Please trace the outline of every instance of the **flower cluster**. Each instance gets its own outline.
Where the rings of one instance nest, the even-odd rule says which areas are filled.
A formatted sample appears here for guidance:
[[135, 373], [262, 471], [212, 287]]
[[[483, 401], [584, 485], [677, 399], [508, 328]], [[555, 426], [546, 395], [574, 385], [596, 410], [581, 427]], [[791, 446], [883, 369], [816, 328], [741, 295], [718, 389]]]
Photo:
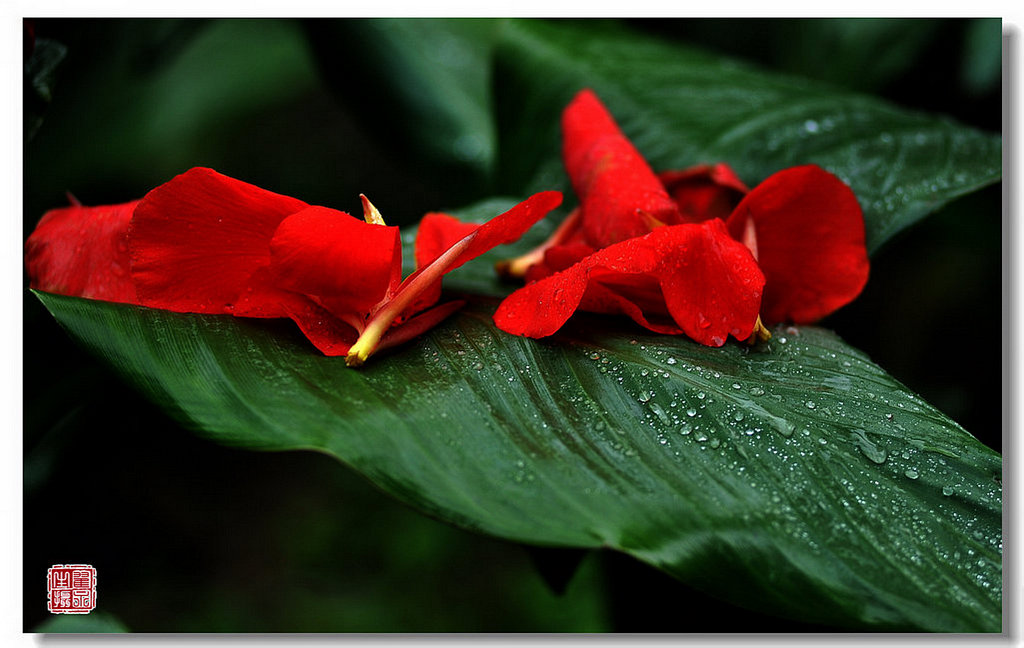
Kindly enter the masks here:
[[194, 168], [149, 192], [142, 200], [120, 205], [97, 207], [72, 206], [47, 212], [26, 243], [26, 262], [33, 289], [189, 313], [222, 314], [259, 318], [291, 318], [316, 347], [327, 356], [344, 355], [349, 366], [359, 366], [375, 351], [407, 341], [438, 323], [462, 305], [462, 301], [439, 304], [441, 276], [499, 244], [512, 242], [562, 201], [559, 192], [542, 192], [482, 225], [468, 224], [448, 225], [452, 218], [437, 213], [424, 217], [416, 242], [417, 270], [403, 281], [401, 275], [401, 247], [398, 228], [386, 226], [378, 211], [363, 197], [364, 219], [281, 195], [203, 168]]
[[[723, 163], [655, 174], [593, 92], [584, 89], [563, 112], [563, 159], [580, 204], [545, 243], [523, 257], [498, 264], [499, 273], [528, 282], [503, 301], [494, 316], [498, 328], [531, 338], [552, 335], [578, 310], [626, 315], [655, 333], [684, 334], [702, 344], [721, 347], [730, 336], [740, 340], [768, 338], [764, 321], [805, 323], [817, 320], [857, 297], [868, 277], [862, 212], [850, 188], [818, 166], [793, 167], [774, 174], [751, 190]], [[417, 270], [402, 281], [399, 229], [389, 226], [364, 196], [364, 219], [265, 190], [205, 168], [195, 168], [152, 190], [140, 201], [101, 207], [72, 206], [47, 212], [26, 243], [26, 261], [33, 289], [176, 311], [260, 318], [291, 318], [318, 350], [358, 367], [375, 351], [407, 341], [437, 324], [462, 304], [456, 301], [439, 304], [442, 275], [498, 245], [513, 241], [562, 202], [560, 192], [540, 192], [483, 225], [464, 223], [442, 213], [427, 214], [420, 224], [415, 247]]]
[[655, 174], [592, 91], [583, 90], [563, 112], [563, 159], [580, 204], [545, 243], [525, 256], [499, 264], [498, 271], [507, 276], [525, 278], [528, 284], [505, 299], [494, 316], [497, 325], [506, 332], [533, 337], [547, 336], [558, 330], [576, 310], [627, 315], [644, 327], [660, 333], [684, 334], [705, 345], [722, 346], [729, 335], [741, 340], [769, 336], [761, 321], [811, 323], [853, 300], [866, 284], [869, 266], [865, 245], [863, 216], [854, 194], [842, 181], [815, 165], [801, 166], [777, 172], [750, 191], [724, 163]]

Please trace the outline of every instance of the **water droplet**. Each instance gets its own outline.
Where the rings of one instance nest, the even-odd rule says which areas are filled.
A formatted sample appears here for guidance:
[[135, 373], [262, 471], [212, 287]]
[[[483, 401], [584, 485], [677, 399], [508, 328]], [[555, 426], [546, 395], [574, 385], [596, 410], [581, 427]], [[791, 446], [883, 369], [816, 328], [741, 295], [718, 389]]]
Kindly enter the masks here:
[[595, 352], [590, 354], [590, 359], [594, 360], [598, 360], [600, 357], [599, 353]]
[[786, 437], [792, 436], [796, 429], [796, 425], [790, 422], [782, 421], [777, 426], [777, 428], [782, 435]]
[[906, 477], [913, 480], [913, 479], [917, 479], [919, 477], [919, 473], [915, 470], [911, 469], [907, 469], [904, 473]]
[[473, 369], [478, 371], [483, 370], [484, 366], [482, 362], [475, 362], [472, 366]]
[[639, 397], [639, 401], [643, 403], [647, 403], [650, 399], [650, 394], [645, 391], [640, 393]]
[[887, 451], [876, 446], [867, 436], [866, 430], [856, 430], [851, 433], [851, 438], [865, 456], [871, 461], [877, 464], [881, 464], [885, 462], [887, 457]]
[[702, 329], [706, 329], [710, 327], [710, 322], [707, 318], [703, 313], [698, 313], [698, 326]]
[[741, 421], [745, 418], [742, 412], [736, 412], [733, 417], [735, 421]]
[[810, 120], [805, 121], [804, 125], [804, 129], [809, 133], [817, 133], [819, 128], [818, 122], [808, 119]]
[[697, 397], [697, 398], [702, 400], [705, 399], [706, 395], [704, 391], [698, 392]]
[[650, 373], [648, 369], [642, 369], [641, 372], [641, 376], [646, 376]]
[[667, 364], [671, 365], [675, 365], [677, 362], [677, 360], [673, 357], [669, 357], [667, 360]]
[[687, 416], [691, 417], [695, 417], [698, 411], [694, 408], [688, 408], [686, 412]]
[[749, 390], [750, 394], [754, 396], [761, 396], [765, 394], [765, 390], [759, 387], [754, 387]]
[[779, 337], [777, 341], [781, 344], [786, 344], [788, 340], [784, 337]]
[[648, 406], [653, 413], [665, 424], [672, 424], [670, 419], [662, 407], [658, 404], [654, 402], [650, 402]]
[[814, 401], [808, 401], [804, 404], [808, 409], [812, 409], [812, 410], [816, 408], [816, 405]]
[[717, 448], [721, 445], [719, 439], [715, 438], [710, 441], [709, 446], [712, 448]]
[[738, 383], [733, 383], [732, 386], [733, 388], [738, 390], [742, 388], [742, 386]]
[[893, 421], [893, 414], [891, 413], [886, 413], [885, 416], [886, 419], [891, 421], [892, 419]]
[[942, 494], [947, 497], [952, 495], [954, 491], [952, 487], [947, 485], [942, 488]]

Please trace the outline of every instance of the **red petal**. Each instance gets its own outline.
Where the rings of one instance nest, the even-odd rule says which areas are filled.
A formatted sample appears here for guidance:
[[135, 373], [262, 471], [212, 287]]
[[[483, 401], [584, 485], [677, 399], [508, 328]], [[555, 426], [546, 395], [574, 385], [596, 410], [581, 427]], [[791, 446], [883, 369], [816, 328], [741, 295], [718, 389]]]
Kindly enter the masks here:
[[[503, 213], [482, 224], [463, 223], [448, 215], [435, 213], [427, 214], [422, 221], [417, 238], [417, 260], [418, 270], [407, 278], [403, 288], [408, 285], [416, 291], [417, 295], [404, 310], [406, 316], [437, 301], [440, 295], [440, 286], [443, 275], [499, 245], [515, 241], [533, 225], [561, 203], [562, 195], [556, 191], [547, 191], [535, 194]], [[463, 251], [439, 264], [439, 257], [471, 234], [471, 239]], [[417, 280], [415, 287], [410, 284], [421, 274], [431, 276], [435, 279], [429, 284], [425, 284], [422, 279]]]
[[401, 324], [392, 326], [382, 338], [377, 351], [401, 345], [422, 334], [429, 330], [458, 310], [465, 304], [465, 300], [454, 300], [431, 308], [409, 319]]
[[861, 291], [868, 278], [869, 264], [866, 250], [863, 216], [855, 195], [841, 180], [817, 166], [808, 165], [783, 170], [771, 176], [752, 190], [728, 219], [729, 230], [736, 239], [742, 238], [749, 218], [754, 221], [759, 263], [767, 279], [761, 314], [767, 322], [791, 321], [798, 323], [814, 322], [853, 300]]
[[[750, 336], [757, 318], [764, 278], [746, 247], [730, 238], [722, 221], [714, 220], [699, 224], [688, 224], [659, 228], [644, 236], [627, 240], [598, 251], [570, 268], [516, 291], [500, 305], [495, 315], [496, 324], [507, 332], [534, 337], [544, 337], [557, 331], [578, 307], [594, 308], [604, 312], [622, 312], [648, 328], [660, 332], [674, 332], [671, 323], [651, 322], [666, 314], [691, 338], [705, 345], [721, 346], [730, 334], [740, 340]], [[585, 299], [592, 282], [601, 288]]]
[[[531, 226], [560, 204], [561, 193], [549, 191], [536, 194], [504, 213], [481, 225], [443, 251], [438, 257], [409, 276], [392, 296], [376, 310], [347, 356], [346, 363], [351, 367], [361, 366], [379, 347], [383, 336], [396, 321], [409, 317], [425, 306], [427, 299], [435, 299], [439, 293], [438, 285], [443, 275], [500, 244], [511, 242], [518, 238]], [[451, 220], [431, 218], [434, 227], [439, 224], [442, 229], [459, 228]]]
[[183, 312], [214, 313], [229, 312], [255, 272], [270, 263], [270, 239], [284, 217], [306, 208], [306, 203], [220, 174], [210, 169], [194, 168], [148, 193], [139, 204], [129, 230], [132, 270], [140, 303], [148, 306]]
[[658, 177], [678, 206], [682, 222], [699, 222], [713, 218], [726, 219], [732, 212], [749, 190], [729, 167], [723, 163], [712, 165], [701, 165], [678, 171], [668, 171], [660, 173]]
[[332, 357], [346, 355], [359, 335], [354, 328], [305, 297], [297, 297], [282, 304], [285, 314], [293, 320], [311, 343], [325, 355]]
[[432, 212], [425, 215], [420, 222], [415, 242], [415, 251], [416, 267], [421, 268], [429, 264], [457, 242], [478, 229], [481, 225], [477, 223], [465, 223], [450, 215], [444, 213]]
[[[421, 219], [415, 242], [415, 255], [417, 268], [424, 268], [459, 241], [479, 229], [480, 223], [464, 223], [452, 216], [442, 213], [428, 213]], [[439, 278], [429, 286], [423, 289], [422, 294], [407, 308], [408, 312], [416, 312], [437, 302], [441, 294], [441, 279]]]
[[26, 264], [32, 288], [52, 293], [116, 302], [135, 303], [137, 298], [130, 274], [130, 261], [127, 244], [127, 233], [130, 220], [139, 201], [116, 205], [93, 207], [74, 206], [46, 212], [25, 244]]
[[501, 214], [491, 219], [480, 226], [474, 238], [467, 248], [445, 272], [449, 272], [499, 245], [506, 244], [516, 241], [532, 226], [561, 204], [563, 195], [557, 191], [545, 191], [533, 195]]
[[619, 129], [611, 115], [592, 91], [583, 89], [564, 110], [562, 118], [564, 162], [574, 188], [581, 201], [583, 227], [588, 242], [595, 247], [602, 247], [650, 232], [649, 217], [670, 225], [679, 222], [678, 210], [666, 191], [645, 160]]
[[525, 276], [526, 283], [532, 283], [557, 272], [567, 269], [597, 251], [593, 247], [581, 242], [573, 242], [563, 245], [555, 245], [545, 251], [542, 262], [531, 266]]
[[335, 313], [365, 315], [385, 297], [390, 286], [398, 283], [401, 273], [401, 246], [398, 228], [367, 223], [337, 210], [314, 206], [306, 208], [285, 218], [275, 232], [270, 242], [271, 270], [275, 286], [297, 293], [317, 297]]

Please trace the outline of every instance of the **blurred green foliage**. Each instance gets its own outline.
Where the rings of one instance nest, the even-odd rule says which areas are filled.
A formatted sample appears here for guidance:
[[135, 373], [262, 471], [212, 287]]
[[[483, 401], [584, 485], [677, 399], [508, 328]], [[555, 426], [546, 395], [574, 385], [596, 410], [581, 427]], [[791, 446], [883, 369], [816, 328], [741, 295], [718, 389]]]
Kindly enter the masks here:
[[[452, 529], [397, 504], [327, 457], [310, 453], [262, 454], [219, 447], [185, 433], [73, 345], [30, 295], [25, 303], [25, 491], [24, 628], [32, 630], [46, 620], [45, 569], [56, 562], [87, 562], [99, 567], [99, 609], [134, 631], [398, 631], [786, 631], [818, 629], [732, 610], [622, 556], [588, 555], [561, 597], [551, 592], [522, 547]], [[424, 211], [454, 207], [490, 195], [502, 179], [493, 177], [496, 148], [489, 39], [501, 29], [501, 21], [34, 20], [35, 51], [54, 55], [26, 65], [25, 91], [24, 222], [26, 237], [45, 210], [66, 204], [65, 191], [92, 205], [130, 200], [192, 166], [202, 165], [313, 203], [357, 211], [360, 191], [370, 196], [391, 223], [413, 223]], [[865, 296], [825, 323], [991, 446], [1000, 448], [1001, 222], [994, 217], [1002, 195], [995, 186], [956, 202], [891, 243], [876, 258]], [[977, 128], [1000, 129], [1000, 21], [799, 20], [634, 20], [630, 26], [657, 38], [677, 39], [756, 62], [768, 68], [882, 96], [906, 107], [949, 114]], [[947, 343], [967, 337], [975, 343], [950, 356]], [[91, 479], [85, 493], [76, 472], [84, 465]]]

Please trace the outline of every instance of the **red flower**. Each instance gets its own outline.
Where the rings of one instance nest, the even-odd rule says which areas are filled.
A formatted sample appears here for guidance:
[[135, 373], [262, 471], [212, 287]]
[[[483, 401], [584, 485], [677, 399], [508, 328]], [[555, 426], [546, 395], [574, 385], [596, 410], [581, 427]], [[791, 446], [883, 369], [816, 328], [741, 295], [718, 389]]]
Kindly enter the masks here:
[[[648, 329], [669, 333], [683, 332], [703, 344], [720, 346], [729, 334], [741, 339], [754, 332], [766, 336], [757, 313], [769, 321], [812, 322], [855, 299], [866, 282], [868, 271], [863, 219], [856, 197], [839, 179], [816, 166], [795, 167], [774, 174], [750, 191], [726, 164], [706, 165], [655, 175], [592, 91], [581, 91], [563, 112], [563, 158], [581, 204], [546, 243], [525, 256], [498, 265], [500, 273], [534, 282], [509, 297], [496, 314], [497, 326], [509, 332], [537, 337], [555, 332], [576, 307], [589, 311], [626, 314]], [[530, 308], [526, 302], [535, 295], [553, 296], [573, 295], [553, 308]], [[643, 313], [670, 314], [672, 322], [651, 319]], [[741, 255], [729, 244], [740, 240], [750, 252]], [[656, 264], [645, 256], [655, 250], [667, 257]], [[684, 287], [690, 298], [679, 298]]]
[[127, 242], [127, 228], [138, 201], [128, 203], [98, 207], [84, 207], [78, 204], [50, 211], [45, 214], [26, 243], [26, 264], [33, 288], [48, 292], [116, 302], [137, 303], [136, 292], [130, 276], [130, 261]]
[[427, 215], [416, 243], [417, 270], [402, 282], [399, 228], [385, 226], [376, 209], [363, 197], [365, 220], [267, 191], [206, 169], [195, 168], [148, 193], [141, 201], [120, 206], [91, 208], [73, 207], [48, 213], [26, 243], [26, 257], [33, 288], [76, 296], [87, 296], [175, 311], [266, 318], [291, 317], [311, 342], [327, 356], [345, 355], [349, 366], [360, 366], [374, 351], [399, 344], [431, 328], [458, 308], [462, 301], [437, 305], [442, 275], [499, 244], [514, 240], [562, 200], [557, 192], [539, 193], [485, 224], [461, 227], [458, 237], [438, 235], [431, 224], [443, 216]]

